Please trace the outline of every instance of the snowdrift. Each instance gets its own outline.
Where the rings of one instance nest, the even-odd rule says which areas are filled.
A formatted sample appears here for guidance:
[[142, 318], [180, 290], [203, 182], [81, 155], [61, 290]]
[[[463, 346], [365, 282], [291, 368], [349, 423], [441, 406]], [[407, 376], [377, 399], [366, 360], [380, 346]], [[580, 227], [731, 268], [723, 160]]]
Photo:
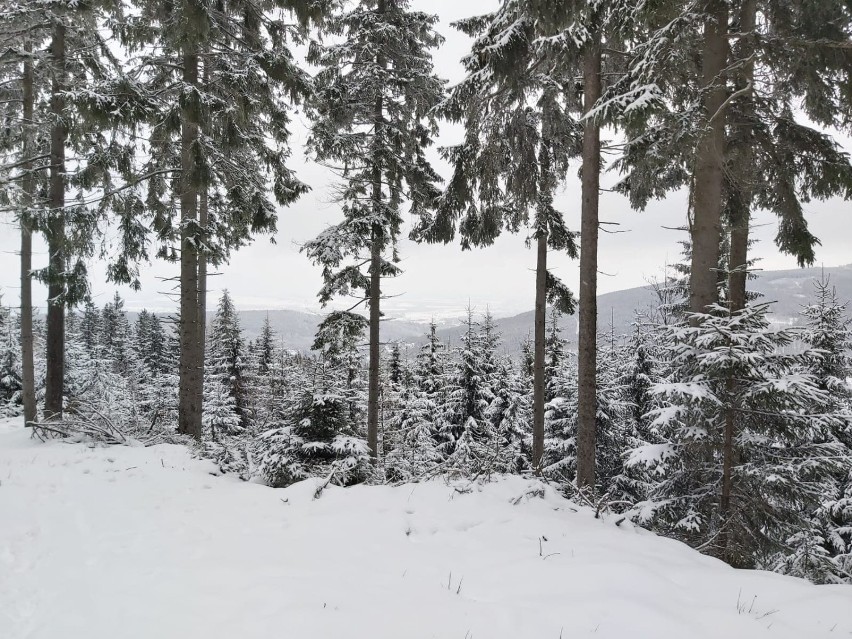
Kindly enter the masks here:
[[613, 519], [602, 520], [537, 483], [511, 476], [486, 485], [431, 483], [398, 487], [327, 488], [319, 499], [312, 498], [318, 483], [310, 480], [280, 491], [216, 475], [214, 465], [194, 459], [179, 446], [124, 447], [32, 441], [18, 421], [0, 423], [0, 637], [7, 639], [128, 639], [140, 638], [287, 639], [568, 639], [577, 637], [651, 639], [809, 638], [848, 636], [852, 631], [852, 587], [819, 586], [769, 573], [736, 570], [684, 546]]

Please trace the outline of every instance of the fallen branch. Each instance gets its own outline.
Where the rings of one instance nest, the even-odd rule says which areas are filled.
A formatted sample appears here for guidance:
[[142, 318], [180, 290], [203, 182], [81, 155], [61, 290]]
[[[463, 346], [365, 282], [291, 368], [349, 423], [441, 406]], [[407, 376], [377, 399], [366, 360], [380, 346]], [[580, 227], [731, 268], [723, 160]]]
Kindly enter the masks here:
[[68, 415], [62, 420], [51, 420], [44, 422], [30, 422], [25, 426], [33, 429], [33, 434], [43, 441], [52, 436], [63, 437], [83, 436], [94, 440], [109, 444], [126, 444], [130, 439], [114, 424], [110, 418], [97, 410], [91, 409], [92, 415], [72, 414]]
[[327, 486], [330, 484], [334, 476], [337, 471], [337, 461], [332, 464], [331, 470], [328, 476], [323, 483], [316, 488], [313, 498], [318, 499]]

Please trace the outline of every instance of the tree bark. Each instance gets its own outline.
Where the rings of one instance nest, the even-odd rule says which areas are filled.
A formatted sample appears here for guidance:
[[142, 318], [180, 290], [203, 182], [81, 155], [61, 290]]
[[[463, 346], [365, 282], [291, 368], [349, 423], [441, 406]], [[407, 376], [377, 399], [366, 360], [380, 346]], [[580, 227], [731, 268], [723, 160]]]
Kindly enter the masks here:
[[[198, 383], [199, 387], [200, 406], [203, 406], [204, 378], [204, 367], [206, 360], [206, 325], [207, 291], [207, 271], [208, 265], [207, 252], [202, 250], [198, 256], [198, 330], [200, 349], [201, 375]], [[209, 188], [206, 182], [200, 185], [198, 204], [199, 222], [205, 243], [208, 237], [207, 228], [209, 217]], [[209, 76], [208, 68], [209, 64], [209, 55], [204, 59], [202, 82], [206, 89]]]
[[747, 273], [750, 211], [746, 204], [738, 204], [731, 206], [730, 250], [728, 284], [730, 303], [730, 309], [732, 313], [742, 310], [746, 303]]
[[[22, 370], [22, 396], [25, 424], [36, 421], [37, 406], [35, 393], [33, 331], [32, 284], [32, 235], [30, 227], [30, 209], [34, 201], [35, 187], [32, 158], [34, 151], [33, 128], [34, 106], [34, 81], [32, 60], [27, 56], [23, 66], [22, 88], [23, 110], [23, 154], [25, 162], [22, 166], [23, 175], [22, 184], [22, 209], [20, 217], [21, 242], [20, 261], [20, 339]], [[28, 56], [32, 53], [32, 42], [26, 41], [24, 50]]]
[[[206, 254], [202, 253], [198, 257], [198, 324], [199, 338], [203, 349], [206, 348], [206, 313], [207, 283], [207, 259]], [[202, 229], [206, 229], [208, 218], [209, 195], [206, 188], [202, 188], [199, 194], [199, 222]], [[202, 360], [204, 354], [202, 351]]]
[[[599, 213], [600, 149], [600, 124], [588, 118], [584, 123], [582, 170], [582, 186], [579, 322], [578, 349], [578, 414], [577, 437], [577, 488], [593, 489], [595, 484], [596, 420], [597, 398], [597, 289]], [[588, 113], [601, 96], [601, 41], [599, 32], [593, 31], [593, 39], [587, 46], [583, 59], [584, 93], [584, 112]]]
[[[199, 352], [198, 357], [200, 372], [198, 376], [196, 394], [200, 413], [203, 417], [204, 377], [204, 372], [206, 361], [206, 333], [207, 275], [207, 257], [203, 251], [198, 257], [198, 277], [197, 314], [198, 348]], [[206, 239], [206, 227], [208, 220], [208, 211], [209, 199], [207, 185], [202, 185], [199, 195], [199, 222]], [[245, 418], [241, 411], [240, 418]]]
[[[198, 201], [198, 170], [196, 158], [199, 125], [196, 99], [185, 98], [181, 111], [181, 179], [180, 210], [181, 216], [180, 325], [179, 401], [178, 432], [200, 438], [202, 433], [201, 416], [201, 382], [203, 362], [200, 357], [202, 350], [198, 320], [199, 264], [197, 245]], [[183, 80], [186, 85], [198, 86], [198, 57], [194, 50], [186, 50], [183, 55]]]
[[704, 25], [703, 72], [702, 86], [705, 92], [704, 109], [708, 119], [696, 147], [694, 175], [693, 208], [693, 218], [690, 225], [692, 252], [690, 279], [690, 310], [695, 313], [705, 312], [707, 308], [718, 301], [717, 275], [721, 235], [721, 221], [725, 143], [725, 118], [721, 112], [726, 96], [726, 87], [723, 76], [727, 61], [728, 8], [724, 0], [709, 0], [708, 15]]
[[[367, 441], [371, 458], [374, 464], [378, 459], [379, 394], [380, 350], [380, 341], [381, 257], [384, 239], [383, 230], [379, 225], [374, 224], [371, 246], [369, 304], [369, 341]], [[378, 218], [381, 214], [382, 202], [382, 173], [381, 160], [374, 155], [372, 171], [372, 199], [374, 215]], [[384, 119], [384, 104], [380, 86], [375, 101], [373, 118], [374, 136], [374, 145], [381, 145]], [[376, 11], [382, 14], [385, 10], [385, 0], [379, 0]], [[380, 52], [377, 56], [377, 64], [381, 67], [385, 66]]]
[[533, 431], [532, 466], [535, 473], [540, 475], [544, 450], [545, 359], [546, 323], [546, 288], [548, 236], [546, 230], [540, 228], [537, 240], [536, 284], [534, 330], [533, 396]]
[[[367, 442], [372, 462], [376, 463], [378, 459], [378, 432], [379, 416], [380, 332], [381, 266], [382, 240], [381, 229], [374, 227], [371, 245], [369, 305], [368, 404], [367, 427]], [[374, 211], [377, 216], [380, 212], [382, 194], [381, 165], [374, 158], [372, 194]], [[383, 103], [381, 96], [376, 99], [376, 127], [380, 127], [379, 122], [382, 118]]]
[[739, 119], [733, 126], [737, 156], [732, 178], [737, 194], [731, 200], [729, 207], [731, 213], [730, 226], [729, 292], [731, 313], [744, 309], [746, 302], [747, 276], [750, 213], [753, 197], [753, 151], [752, 147], [753, 105], [753, 89], [746, 90], [754, 82], [754, 31], [756, 27], [756, 0], [746, 0], [743, 4], [740, 16], [740, 33], [744, 34], [739, 51], [739, 57], [744, 60], [735, 89], [747, 91], [739, 99], [741, 105]]
[[[374, 232], [371, 250], [369, 311], [369, 369], [368, 392], [368, 420], [367, 439], [371, 458], [375, 463], [378, 458], [379, 387], [380, 341], [380, 302], [381, 248], [380, 239]], [[380, 193], [381, 188], [379, 183], [378, 189]]]
[[[733, 124], [734, 138], [733, 145], [737, 154], [732, 178], [735, 194], [729, 197], [730, 250], [728, 284], [731, 315], [745, 309], [747, 298], [747, 274], [750, 212], [753, 196], [753, 150], [751, 145], [753, 118], [753, 90], [741, 95], [740, 121]], [[731, 562], [731, 531], [728, 523], [731, 517], [733, 494], [733, 470], [738, 462], [737, 453], [733, 444], [736, 432], [736, 407], [733, 403], [737, 394], [738, 384], [732, 373], [726, 382], [730, 405], [726, 407], [723, 440], [723, 472], [720, 505], [722, 528], [719, 538], [721, 558]], [[753, 35], [756, 25], [756, 0], [746, 0], [741, 7], [739, 32], [745, 34], [740, 47], [740, 58], [744, 60], [735, 90], [744, 90], [754, 82]]]
[[49, 194], [50, 215], [47, 226], [47, 234], [49, 258], [49, 271], [47, 314], [46, 359], [47, 364], [44, 410], [46, 419], [62, 420], [64, 385], [65, 311], [65, 280], [66, 260], [65, 233], [65, 148], [67, 133], [64, 117], [65, 101], [64, 95], [66, 76], [65, 26], [61, 21], [54, 27], [51, 46], [52, 77], [50, 110], [54, 120], [51, 130]]

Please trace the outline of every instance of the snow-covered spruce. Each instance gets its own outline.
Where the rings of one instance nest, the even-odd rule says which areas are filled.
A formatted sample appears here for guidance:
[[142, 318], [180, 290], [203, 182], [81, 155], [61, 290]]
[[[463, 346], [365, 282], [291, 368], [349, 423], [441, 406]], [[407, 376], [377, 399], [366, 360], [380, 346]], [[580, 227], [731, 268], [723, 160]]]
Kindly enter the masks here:
[[800, 337], [808, 349], [803, 369], [827, 395], [814, 409], [835, 414], [830, 424], [831, 436], [842, 448], [842, 455], [846, 463], [839, 466], [826, 483], [818, 503], [800, 531], [794, 532], [786, 542], [789, 549], [779, 554], [765, 565], [782, 573], [805, 577], [817, 583], [852, 583], [852, 388], [849, 381], [852, 376], [852, 336], [847, 304], [839, 303], [835, 290], [827, 279], [814, 281], [815, 301], [803, 308], [804, 332]]
[[328, 482], [345, 485], [362, 481], [371, 474], [367, 444], [363, 437], [363, 386], [361, 378], [361, 360], [356, 346], [363, 332], [363, 322], [347, 323], [352, 314], [345, 314], [336, 321], [324, 323], [314, 346], [317, 356], [309, 362], [299, 384], [292, 392], [292, 404], [286, 409], [278, 426], [261, 434], [258, 440], [259, 453], [259, 472], [271, 486], [285, 486], [309, 477], [325, 477]]
[[768, 304], [748, 304], [743, 311], [732, 313], [718, 305], [693, 324], [664, 327], [660, 342], [667, 345], [671, 380], [653, 385], [652, 392], [662, 400], [662, 405], [652, 411], [654, 428], [663, 442], [644, 445], [631, 452], [628, 465], [645, 465], [656, 478], [646, 500], [636, 505], [637, 520], [738, 566], [755, 566], [784, 547], [789, 537], [803, 530], [810, 512], [818, 506], [834, 476], [850, 463], [833, 433], [840, 417], [830, 409], [828, 393], [821, 389], [812, 375], [800, 369], [808, 353], [786, 354], [783, 350], [795, 340], [792, 332], [772, 330], [767, 318]]

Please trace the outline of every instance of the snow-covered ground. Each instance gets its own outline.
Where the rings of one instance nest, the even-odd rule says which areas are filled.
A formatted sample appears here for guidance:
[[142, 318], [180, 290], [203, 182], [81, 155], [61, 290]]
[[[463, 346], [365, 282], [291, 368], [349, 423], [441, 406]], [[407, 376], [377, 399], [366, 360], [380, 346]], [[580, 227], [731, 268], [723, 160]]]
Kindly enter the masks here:
[[400, 487], [329, 488], [314, 501], [315, 481], [279, 490], [211, 474], [215, 469], [178, 446], [108, 447], [33, 441], [18, 422], [0, 422], [0, 636], [4, 639], [270, 639], [386, 639], [569, 639], [578, 637], [648, 639], [816, 638], [852, 635], [852, 587], [810, 585], [803, 581], [767, 573], [734, 570], [687, 547], [624, 524], [598, 520], [548, 489], [543, 497], [533, 494], [541, 486], [517, 477], [463, 491], [439, 481]]

